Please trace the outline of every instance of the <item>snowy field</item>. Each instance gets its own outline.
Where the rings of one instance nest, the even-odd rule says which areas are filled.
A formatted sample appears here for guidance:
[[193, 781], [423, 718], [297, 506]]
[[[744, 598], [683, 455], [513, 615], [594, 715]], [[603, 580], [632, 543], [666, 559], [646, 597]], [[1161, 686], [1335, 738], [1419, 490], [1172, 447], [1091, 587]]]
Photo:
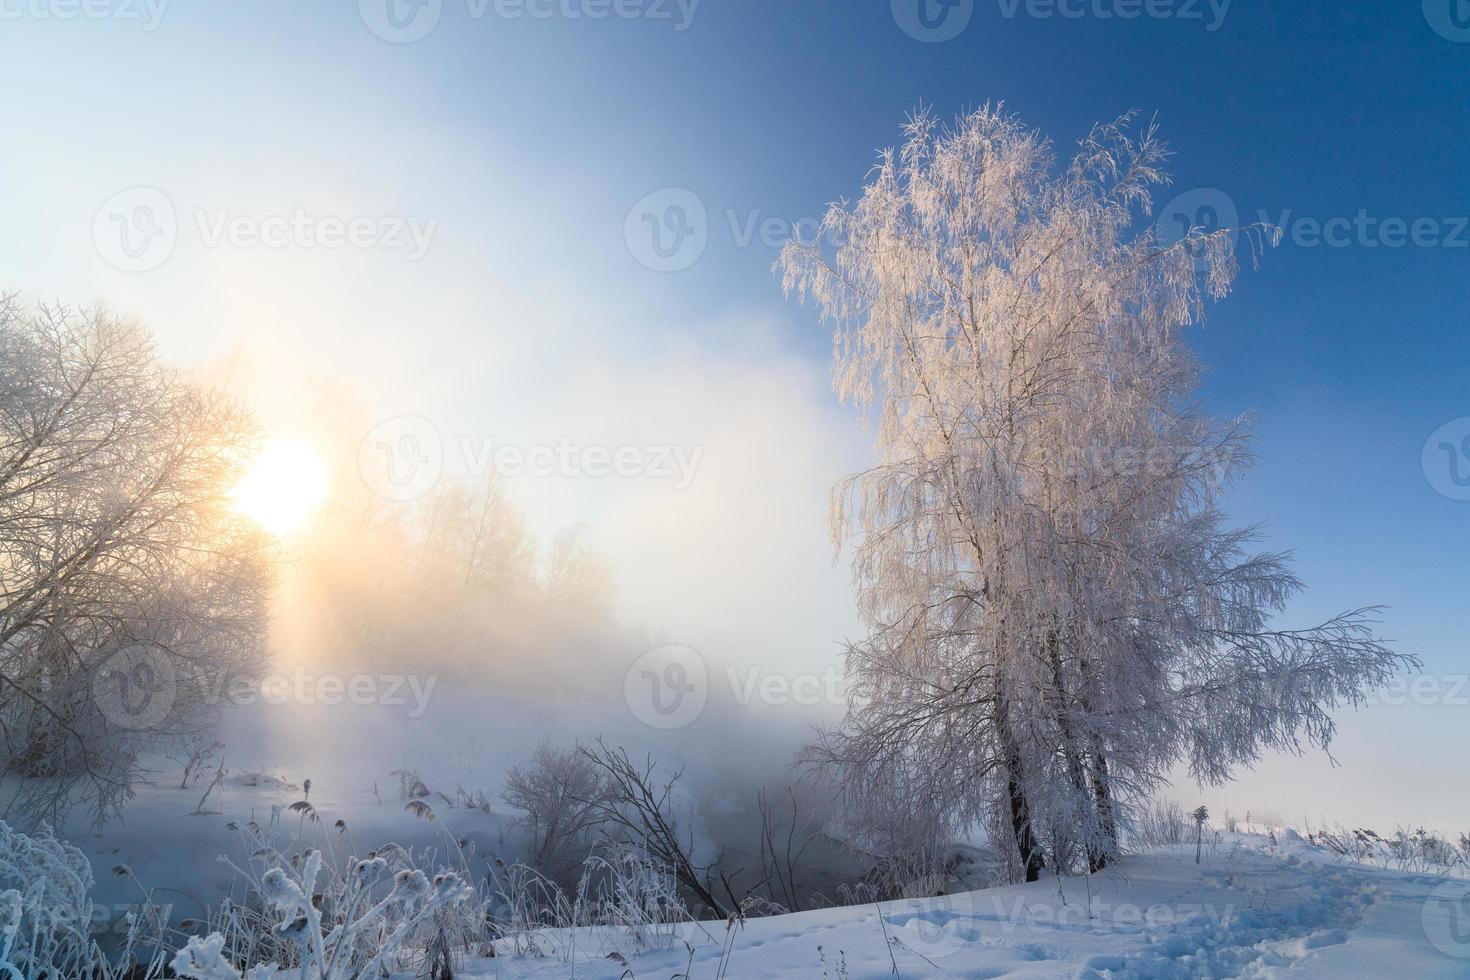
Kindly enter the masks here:
[[[506, 980], [758, 977], [806, 978], [957, 977], [971, 978], [1470, 977], [1470, 880], [1453, 873], [1410, 872], [1391, 860], [1351, 862], [1289, 828], [1252, 827], [1250, 832], [1207, 831], [1198, 865], [1193, 844], [1149, 849], [1098, 875], [991, 888], [927, 899], [898, 900], [749, 919], [647, 926], [528, 930], [498, 943], [495, 957], [461, 953], [455, 977]], [[496, 854], [514, 851], [514, 812], [440, 803], [437, 820], [425, 820], [404, 809], [388, 779], [321, 779], [312, 794], [317, 821], [289, 808], [303, 787], [280, 777], [244, 775], [214, 789], [197, 814], [199, 788], [160, 784], [143, 789], [126, 823], [74, 838], [98, 874], [92, 899], [114, 921], [135, 907], [142, 887], [178, 921], [205, 914], [205, 905], [239, 884], [232, 864], [250, 864], [239, 825], [248, 820], [272, 821], [291, 848], [316, 847], [337, 862], [389, 840], [439, 856], [452, 849], [448, 834], [469, 851], [472, 876], [487, 874]], [[130, 868], [127, 877], [106, 873], [118, 863]], [[413, 969], [394, 972], [404, 980], [418, 973]], [[333, 792], [336, 781], [353, 791]]]
[[506, 958], [466, 962], [462, 977], [509, 978], [731, 977], [832, 978], [867, 980], [888, 977], [1043, 978], [1386, 977], [1455, 978], [1470, 976], [1470, 937], [1464, 934], [1470, 882], [1329, 862], [1315, 848], [1291, 844], [1272, 853], [1265, 837], [1238, 834], [1195, 864], [1192, 848], [1129, 858], [1115, 871], [1088, 880], [1045, 881], [927, 899], [807, 912], [748, 921], [728, 935], [720, 922], [683, 926], [658, 940], [666, 948], [633, 953], [627, 935], [586, 929], [558, 938], [559, 956]]

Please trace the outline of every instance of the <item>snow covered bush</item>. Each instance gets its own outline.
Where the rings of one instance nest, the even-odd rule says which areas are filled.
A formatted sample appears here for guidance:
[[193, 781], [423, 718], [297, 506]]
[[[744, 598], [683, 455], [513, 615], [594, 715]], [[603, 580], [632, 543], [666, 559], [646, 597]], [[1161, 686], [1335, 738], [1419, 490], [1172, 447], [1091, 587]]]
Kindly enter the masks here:
[[[154, 980], [164, 975], [164, 929], [167, 916], [146, 898], [125, 919], [120, 945], [110, 959], [91, 937], [92, 926], [101, 920], [102, 909], [90, 900], [94, 879], [86, 855], [44, 827], [30, 835], [16, 831], [0, 820], [0, 980], [70, 980], [84, 976], [96, 980]], [[131, 876], [126, 866], [119, 865], [114, 872]]]
[[35, 977], [78, 978], [107, 968], [104, 956], [88, 934], [96, 911], [90, 897], [94, 877], [85, 855], [44, 828], [32, 836], [17, 832], [0, 820], [0, 971], [9, 980], [30, 980]]
[[1136, 808], [1131, 823], [1130, 842], [1139, 847], [1157, 847], [1178, 845], [1184, 842], [1187, 834], [1187, 820], [1181, 805], [1172, 801], [1159, 800], [1149, 805]]
[[1392, 834], [1382, 835], [1368, 828], [1327, 827], [1308, 830], [1308, 842], [1315, 846], [1327, 849], [1345, 861], [1419, 873], [1447, 874], [1452, 873], [1464, 874], [1470, 867], [1470, 840], [1463, 834], [1454, 842], [1422, 827], [1411, 830], [1401, 824]]
[[524, 766], [511, 767], [506, 776], [503, 798], [506, 803], [525, 812], [524, 823], [531, 833], [531, 864], [566, 887], [569, 870], [574, 877], [579, 860], [588, 852], [591, 831], [605, 820], [598, 807], [606, 800], [607, 788], [598, 763], [576, 749], [560, 750], [543, 741], [536, 748], [529, 762]]
[[846, 791], [851, 801], [835, 824], [845, 843], [867, 863], [867, 869], [861, 880], [838, 891], [844, 903], [932, 896], [943, 893], [948, 888], [947, 860], [951, 845], [961, 833], [943, 799], [934, 794], [931, 781], [907, 765], [874, 767], [861, 774], [863, 786]]
[[250, 852], [244, 866], [232, 863], [246, 892], [241, 900], [228, 899], [211, 913], [205, 927], [210, 931], [206, 944], [193, 943], [181, 952], [199, 960], [182, 960], [210, 980], [234, 980], [235, 975], [220, 970], [246, 968], [246, 980], [277, 975], [256, 968], [276, 967], [293, 980], [349, 980], [424, 962], [486, 940], [484, 906], [468, 879], [467, 858], [461, 857], [461, 868], [426, 873], [419, 864], [433, 865], [433, 852], [419, 856], [393, 843], [382, 845], [362, 859], [348, 858], [341, 872], [316, 847], [289, 854], [280, 851], [261, 827], [253, 822], [234, 826]]
[[607, 746], [600, 738], [578, 746], [578, 752], [593, 765], [598, 775], [599, 796], [592, 803], [592, 816], [602, 824], [602, 837], [614, 846], [628, 845], [647, 853], [654, 866], [671, 870], [689, 906], [708, 911], [718, 918], [728, 918], [737, 903], [732, 895], [717, 899], [712, 888], [719, 856], [699, 815], [692, 795], [680, 783], [684, 770], [663, 771], [649, 754], [641, 761], [634, 761], [625, 748]]
[[[178, 976], [194, 980], [242, 980], [242, 974], [223, 956], [223, 937], [216, 933], [204, 938], [190, 937], [184, 948], [179, 951], [170, 963], [170, 967]], [[278, 975], [278, 968], [274, 965], [260, 965], [249, 969], [243, 976], [243, 980], [270, 980]]]
[[575, 887], [566, 891], [554, 880], [525, 864], [506, 865], [498, 859], [492, 863], [490, 913], [495, 935], [512, 954], [551, 956], [570, 963], [576, 938], [564, 930], [581, 927], [610, 951], [619, 953], [668, 948], [678, 940], [676, 924], [695, 921], [682, 896], [681, 882], [672, 867], [638, 845], [619, 845], [585, 858]]

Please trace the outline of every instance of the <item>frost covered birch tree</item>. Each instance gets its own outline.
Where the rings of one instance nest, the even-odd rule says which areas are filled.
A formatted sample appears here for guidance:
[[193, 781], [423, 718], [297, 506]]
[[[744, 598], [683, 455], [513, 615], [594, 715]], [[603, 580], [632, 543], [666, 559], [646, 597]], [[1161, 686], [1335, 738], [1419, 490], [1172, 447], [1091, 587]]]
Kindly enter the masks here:
[[1332, 708], [1353, 703], [1407, 662], [1374, 637], [1370, 610], [1348, 613], [1314, 630], [1277, 631], [1269, 623], [1299, 586], [1283, 556], [1253, 553], [1256, 531], [1230, 528], [1218, 507], [1219, 496], [1251, 461], [1247, 420], [1210, 418], [1193, 402], [1199, 370], [1182, 334], [1234, 282], [1238, 233], [1256, 252], [1273, 230], [1195, 229], [1176, 244], [1163, 243], [1146, 221], [1168, 154], [1152, 127], [1137, 128], [1129, 116], [1096, 128], [1060, 167], [1047, 140], [996, 108], [985, 107], [944, 128], [923, 111], [909, 121], [901, 150], [884, 152], [857, 203], [831, 206], [814, 242], [789, 242], [778, 263], [787, 291], [814, 301], [834, 328], [836, 389], [875, 431], [877, 462], [834, 490], [833, 541], [852, 544], [855, 588], [870, 634], [847, 648], [851, 694], [846, 722], [811, 749], [811, 759], [840, 768], [853, 823], [892, 820], [893, 788], [922, 773], [930, 788], [896, 794], [942, 810], [938, 828], [983, 822], [1012, 839], [1019, 872], [1034, 881], [1046, 865], [1103, 867], [1115, 852], [1126, 810], [1183, 757], [1200, 780], [1218, 781], [1265, 749], [1329, 743]]

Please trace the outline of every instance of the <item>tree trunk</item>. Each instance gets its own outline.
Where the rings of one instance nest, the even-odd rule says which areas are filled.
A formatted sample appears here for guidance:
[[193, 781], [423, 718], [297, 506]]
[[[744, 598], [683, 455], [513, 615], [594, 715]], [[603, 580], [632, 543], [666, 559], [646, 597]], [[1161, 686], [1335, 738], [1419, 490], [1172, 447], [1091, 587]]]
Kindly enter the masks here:
[[[1106, 750], [1097, 731], [1093, 729], [1088, 738], [1091, 764], [1089, 774], [1101, 841], [1096, 855], [1089, 853], [1090, 868], [1094, 873], [1103, 870], [1117, 857], [1119, 848], [1116, 806], [1112, 796]], [[1086, 716], [1093, 717], [1093, 702], [1089, 692], [1094, 689], [1095, 681], [1091, 662], [1084, 656], [1079, 664], [1084, 684], [1078, 698]]]
[[1044, 859], [1032, 829], [1029, 808], [1023, 788], [1015, 775], [1010, 775], [1008, 779], [1008, 792], [1012, 830], [1024, 870], [1025, 882], [1036, 882], [1044, 869]]
[[1011, 828], [1027, 883], [1037, 881], [1044, 869], [1043, 853], [1034, 833], [1030, 807], [1024, 789], [1021, 753], [1010, 732], [1008, 698], [1000, 692], [997, 730], [1007, 776], [1007, 792]]
[[1082, 829], [1089, 868], [1093, 871], [1101, 870], [1107, 863], [1106, 827], [1100, 809], [1095, 807], [1096, 800], [1094, 789], [1090, 787], [1083, 758], [1083, 748], [1074, 734], [1068, 714], [1071, 704], [1064, 677], [1060, 655], [1060, 640], [1057, 631], [1051, 630], [1046, 637], [1048, 659], [1052, 670], [1056, 701], [1056, 716], [1069, 778], [1076, 793], [1075, 804], [1076, 815]]
[[1091, 775], [1092, 787], [1103, 839], [1099, 855], [1092, 868], [1094, 872], [1102, 870], [1116, 857], [1118, 849], [1118, 833], [1116, 813], [1109, 784], [1107, 759], [1098, 740], [1093, 738], [1093, 763]]

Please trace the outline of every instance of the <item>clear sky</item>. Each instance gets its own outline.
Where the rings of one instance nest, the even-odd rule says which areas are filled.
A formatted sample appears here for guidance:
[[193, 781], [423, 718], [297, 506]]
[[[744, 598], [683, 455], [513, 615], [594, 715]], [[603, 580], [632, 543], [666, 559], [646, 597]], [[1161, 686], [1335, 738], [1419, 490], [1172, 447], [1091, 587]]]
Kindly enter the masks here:
[[[815, 219], [830, 199], [856, 194], [878, 148], [895, 143], [905, 114], [921, 102], [946, 115], [998, 100], [1066, 149], [1094, 123], [1133, 108], [1154, 116], [1176, 153], [1171, 197], [1285, 225], [1286, 238], [1192, 337], [1210, 371], [1204, 397], [1217, 413], [1257, 412], [1261, 463], [1231, 501], [1242, 521], [1268, 520], [1271, 547], [1294, 548], [1310, 590], [1290, 613], [1299, 622], [1355, 605], [1386, 603], [1385, 632], [1422, 657], [1443, 696], [1343, 717], [1336, 771], [1321, 759], [1275, 760], [1208, 802], [1298, 817], [1449, 822], [1465, 812], [1470, 660], [1470, 503], [1453, 478], [1470, 472], [1470, 422], [1428, 441], [1441, 425], [1470, 416], [1470, 181], [1470, 11], [1462, 0], [950, 0], [293, 0], [0, 0], [2, 284], [38, 299], [99, 300], [149, 321], [170, 358], [195, 365], [234, 355], [251, 374], [261, 412], [281, 426], [300, 425], [330, 389], [375, 416], [427, 416], [447, 441], [673, 443], [704, 447], [699, 480], [678, 490], [657, 481], [541, 481], [517, 493], [542, 525], [586, 521], [614, 561], [628, 615], [734, 658], [820, 665], [853, 628], [845, 574], [826, 545], [826, 487], [863, 460], [865, 440], [827, 390], [828, 339], [810, 311], [785, 301], [770, 269], [783, 223]], [[298, 213], [308, 220], [365, 218], [363, 244], [335, 245], [317, 224], [275, 247], [243, 236]], [[665, 257], [652, 250], [643, 214], [694, 234]], [[117, 236], [153, 230], [169, 208], [172, 239], [120, 254]]]

